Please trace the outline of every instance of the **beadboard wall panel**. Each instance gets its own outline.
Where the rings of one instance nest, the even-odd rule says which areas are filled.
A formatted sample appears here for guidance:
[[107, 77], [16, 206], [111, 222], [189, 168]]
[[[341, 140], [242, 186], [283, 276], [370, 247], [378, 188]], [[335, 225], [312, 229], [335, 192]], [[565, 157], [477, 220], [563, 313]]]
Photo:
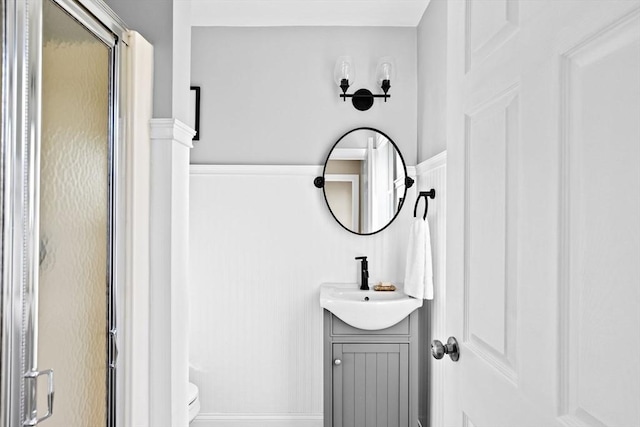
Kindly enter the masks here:
[[319, 285], [324, 282], [358, 282], [360, 264], [353, 258], [363, 255], [369, 256], [370, 282], [385, 281], [401, 282], [404, 275], [406, 244], [415, 196], [415, 189], [410, 189], [407, 196], [408, 203], [394, 223], [381, 233], [371, 236], [358, 236], [345, 231], [332, 217], [326, 206], [322, 191], [314, 187], [313, 178], [321, 174], [320, 166], [262, 166], [192, 165], [190, 184], [190, 276], [189, 293], [190, 315], [190, 380], [200, 388], [201, 411], [196, 424], [203, 427], [265, 425], [277, 418], [283, 426], [286, 420], [305, 420], [305, 425], [322, 425], [322, 311], [319, 305]]

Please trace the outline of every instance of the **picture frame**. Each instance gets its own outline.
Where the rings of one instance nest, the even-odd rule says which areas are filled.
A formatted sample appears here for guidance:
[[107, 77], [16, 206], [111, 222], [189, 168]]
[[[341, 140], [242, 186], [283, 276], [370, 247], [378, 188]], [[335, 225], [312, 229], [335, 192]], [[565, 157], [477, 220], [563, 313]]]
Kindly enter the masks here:
[[200, 104], [201, 90], [200, 86], [190, 86], [190, 102], [189, 121], [188, 125], [193, 128], [196, 132], [193, 138], [194, 141], [200, 141]]

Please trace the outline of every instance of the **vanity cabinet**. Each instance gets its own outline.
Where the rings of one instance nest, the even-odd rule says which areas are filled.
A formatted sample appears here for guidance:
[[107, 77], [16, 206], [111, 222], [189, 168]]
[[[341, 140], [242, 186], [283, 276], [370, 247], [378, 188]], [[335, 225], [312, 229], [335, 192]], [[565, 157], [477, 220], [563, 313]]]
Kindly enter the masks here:
[[409, 402], [408, 397], [408, 380], [409, 376], [408, 363], [408, 344], [363, 343], [353, 344], [333, 344], [333, 357], [334, 363], [332, 379], [333, 426], [337, 427], [362, 425], [367, 426], [403, 426], [408, 425]]
[[416, 427], [418, 418], [417, 410], [418, 386], [417, 359], [417, 332], [418, 316], [416, 312], [390, 328], [375, 331], [361, 330], [350, 326], [325, 310], [324, 315], [324, 365], [325, 369], [324, 382], [324, 427], [353, 427], [357, 426], [396, 427]]

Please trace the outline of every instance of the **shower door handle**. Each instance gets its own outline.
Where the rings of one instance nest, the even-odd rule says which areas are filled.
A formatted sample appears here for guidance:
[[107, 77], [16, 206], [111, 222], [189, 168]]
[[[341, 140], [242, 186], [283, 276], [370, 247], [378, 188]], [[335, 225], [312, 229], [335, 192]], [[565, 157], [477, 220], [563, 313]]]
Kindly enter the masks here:
[[30, 371], [25, 374], [25, 379], [32, 380], [34, 381], [34, 387], [36, 387], [37, 378], [42, 375], [46, 375], [48, 379], [47, 408], [47, 412], [40, 418], [37, 417], [37, 396], [35, 407], [33, 411], [33, 417], [24, 422], [24, 426], [34, 426], [47, 419], [53, 415], [54, 392], [54, 376], [52, 368], [40, 371]]
[[117, 361], [119, 352], [117, 345], [117, 331], [114, 327], [114, 329], [109, 330], [109, 340], [111, 347], [111, 353], [110, 357], [109, 368], [114, 369], [116, 368]]

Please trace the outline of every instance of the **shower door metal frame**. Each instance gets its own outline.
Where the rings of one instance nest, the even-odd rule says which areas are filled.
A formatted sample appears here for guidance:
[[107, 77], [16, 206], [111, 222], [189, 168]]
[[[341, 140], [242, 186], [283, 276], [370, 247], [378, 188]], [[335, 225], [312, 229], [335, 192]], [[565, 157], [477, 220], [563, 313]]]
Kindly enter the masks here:
[[[3, 37], [2, 88], [2, 142], [0, 147], [2, 158], [1, 176], [2, 216], [0, 320], [0, 406], [0, 427], [13, 427], [34, 424], [37, 416], [36, 381], [32, 380], [37, 374], [37, 319], [39, 248], [39, 162], [41, 119], [42, 34], [43, 0], [1, 0]], [[123, 303], [118, 291], [119, 284], [124, 282], [125, 246], [124, 224], [125, 212], [125, 160], [124, 140], [120, 127], [122, 81], [126, 25], [100, 0], [52, 0], [110, 48], [109, 95], [109, 123], [108, 258], [106, 281], [107, 291], [107, 314], [105, 336], [107, 352], [105, 358], [107, 377], [104, 382], [107, 392], [105, 425], [115, 427], [123, 417], [117, 401], [121, 387], [118, 383], [117, 356], [119, 340], [117, 329], [117, 307]]]

